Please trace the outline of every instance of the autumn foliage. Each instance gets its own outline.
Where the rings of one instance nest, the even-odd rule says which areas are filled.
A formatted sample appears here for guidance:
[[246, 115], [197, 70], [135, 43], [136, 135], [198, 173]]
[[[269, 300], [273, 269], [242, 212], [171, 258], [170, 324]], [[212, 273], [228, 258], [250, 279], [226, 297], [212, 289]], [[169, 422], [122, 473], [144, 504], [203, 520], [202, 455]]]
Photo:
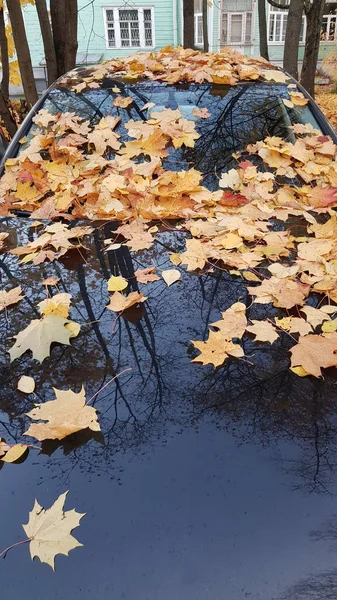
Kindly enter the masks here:
[[[118, 130], [122, 114], [132, 106], [133, 98], [120, 94], [117, 80], [114, 89], [114, 114], [103, 117], [94, 125], [71, 112], [52, 114], [43, 109], [34, 117], [35, 128], [18, 157], [9, 159], [0, 183], [1, 194], [0, 211], [3, 216], [23, 210], [31, 213], [31, 218], [56, 220], [25, 245], [10, 251], [22, 262], [38, 265], [61, 258], [70, 250], [81, 252], [95, 225], [72, 227], [64, 222], [78, 218], [119, 221], [112, 237], [105, 240], [105, 252], [114, 251], [124, 244], [131, 253], [151, 249], [160, 227], [166, 227], [169, 219], [177, 220], [176, 226], [186, 233], [185, 248], [179, 253], [169, 252], [173, 268], [157, 273], [156, 266], [137, 270], [134, 276], [141, 287], [162, 278], [166, 286], [181, 285], [181, 273], [186, 270], [199, 273], [220, 268], [229, 276], [245, 281], [252, 303], [272, 305], [281, 311], [281, 316], [260, 320], [247, 320], [247, 307], [239, 298], [211, 324], [205, 340], [193, 340], [195, 351], [193, 362], [218, 368], [227, 360], [246, 360], [242, 340], [247, 335], [257, 344], [274, 344], [281, 335], [287, 335], [293, 342], [289, 355], [290, 368], [299, 376], [322, 376], [322, 368], [337, 366], [337, 238], [337, 175], [336, 144], [310, 124], [289, 125], [287, 139], [270, 135], [233, 155], [237, 166], [218, 174], [216, 189], [209, 189], [204, 183], [204, 174], [192, 166], [187, 170], [165, 170], [165, 158], [176, 148], [193, 148], [200, 138], [199, 123], [212, 116], [206, 108], [193, 109], [193, 120], [183, 115], [179, 108], [157, 110], [154, 104], [146, 104], [141, 108], [148, 117], [138, 121], [122, 118], [127, 135], [122, 138]], [[216, 54], [168, 48], [157, 54], [143, 54], [98, 65], [82, 78], [74, 71], [62, 83], [76, 93], [98, 86], [106, 75], [130, 79], [147, 78], [173, 84], [181, 81], [232, 84], [247, 80], [287, 82], [283, 72], [273, 70], [265, 61], [251, 59], [230, 51]], [[12, 362], [28, 351], [41, 363], [49, 354], [52, 342], [69, 345], [81, 326], [69, 319], [70, 294], [58, 293], [38, 304], [39, 317], [16, 335], [10, 351]], [[55, 390], [56, 399], [36, 407], [27, 415], [35, 421], [24, 434], [38, 440], [59, 439], [85, 428], [100, 431], [96, 411], [86, 405], [84, 389], [79, 393]], [[108, 281], [109, 301], [106, 308], [119, 316], [136, 305], [144, 305], [151, 296], [144, 288], [128, 293], [128, 280], [116, 273]], [[1, 292], [0, 310], [9, 310], [23, 298], [21, 287]], [[284, 108], [304, 107], [308, 100], [290, 84]], [[14, 451], [2, 440], [0, 459]], [[54, 553], [44, 558], [53, 566]], [[75, 547], [70, 540], [63, 548]], [[55, 281], [46, 280], [45, 285], [55, 285]], [[248, 360], [254, 369], [254, 356]]]

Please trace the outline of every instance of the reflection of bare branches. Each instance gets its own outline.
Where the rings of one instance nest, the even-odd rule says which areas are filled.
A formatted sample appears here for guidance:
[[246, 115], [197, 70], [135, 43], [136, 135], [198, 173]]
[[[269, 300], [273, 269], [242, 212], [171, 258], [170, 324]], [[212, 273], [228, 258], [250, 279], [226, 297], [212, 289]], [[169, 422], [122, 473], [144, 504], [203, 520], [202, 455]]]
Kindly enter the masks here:
[[337, 569], [333, 569], [328, 571], [323, 572], [316, 575], [312, 575], [307, 578], [300, 581], [296, 584], [290, 587], [278, 600], [336, 600], [337, 596]]

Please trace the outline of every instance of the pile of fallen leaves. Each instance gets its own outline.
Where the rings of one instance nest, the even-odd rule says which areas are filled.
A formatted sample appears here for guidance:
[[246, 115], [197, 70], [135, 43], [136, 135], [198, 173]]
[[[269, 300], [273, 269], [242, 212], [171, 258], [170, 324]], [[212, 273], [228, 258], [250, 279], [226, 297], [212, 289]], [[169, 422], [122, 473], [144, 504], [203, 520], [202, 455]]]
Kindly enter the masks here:
[[[106, 116], [94, 125], [73, 113], [51, 114], [42, 109], [34, 118], [36, 129], [18, 157], [8, 160], [0, 185], [1, 194], [0, 209], [2, 216], [17, 210], [29, 211], [34, 219], [70, 219], [79, 218], [121, 220], [113, 238], [105, 239], [106, 251], [114, 251], [124, 244], [132, 252], [147, 250], [155, 243], [158, 227], [152, 220], [181, 219], [176, 227], [186, 232], [186, 247], [181, 253], [169, 253], [173, 267], [162, 272], [161, 276], [168, 287], [181, 279], [181, 270], [201, 272], [220, 267], [232, 276], [249, 282], [248, 292], [255, 303], [272, 305], [283, 311], [282, 317], [248, 322], [246, 305], [239, 301], [223, 312], [220, 319], [210, 325], [208, 339], [192, 341], [199, 353], [192, 361], [219, 367], [229, 358], [244, 359], [243, 336], [250, 335], [256, 343], [274, 343], [282, 333], [294, 341], [290, 353], [291, 368], [299, 376], [321, 376], [321, 369], [337, 365], [337, 220], [334, 208], [337, 204], [337, 174], [336, 147], [332, 140], [308, 124], [289, 125], [289, 138], [269, 137], [248, 146], [244, 153], [235, 155], [237, 167], [219, 174], [218, 189], [211, 190], [203, 185], [203, 174], [196, 169], [169, 171], [162, 164], [170, 150], [182, 147], [193, 148], [199, 137], [198, 120], [211, 117], [207, 109], [193, 109], [193, 120], [184, 117], [179, 109], [156, 110], [152, 104], [149, 118], [139, 121], [123, 120], [129, 138], [123, 141], [116, 130], [120, 117]], [[79, 92], [86, 88], [98, 88], [100, 79], [113, 74], [133, 79], [144, 77], [174, 83], [181, 80], [232, 84], [249, 79], [286, 80], [284, 73], [268, 69], [265, 61], [247, 58], [228, 50], [218, 54], [205, 54], [183, 49], [165, 49], [157, 54], [142, 54], [97, 65], [80, 84], [76, 73], [65, 78], [64, 83]], [[71, 295], [58, 293], [38, 303], [39, 317], [16, 335], [9, 354], [12, 362], [28, 351], [41, 363], [49, 355], [52, 342], [68, 345], [79, 333], [80, 325], [69, 319]], [[83, 429], [100, 430], [96, 410], [88, 405], [83, 388], [80, 394], [55, 389], [55, 400], [36, 405], [27, 415], [33, 422], [24, 434], [37, 440], [60, 439]], [[32, 552], [53, 567], [55, 554], [65, 553], [79, 545], [70, 535], [71, 529], [78, 525], [81, 514], [63, 512], [64, 493], [47, 512], [36, 503], [25, 528]], [[48, 226], [25, 245], [10, 251], [22, 262], [32, 262], [36, 265], [62, 258], [69, 250], [82, 251], [85, 236], [93, 232], [92, 226], [74, 226], [58, 222]], [[108, 282], [110, 297], [107, 309], [119, 314], [149, 299], [143, 291], [128, 293], [128, 281], [120, 276], [112, 276]], [[23, 456], [30, 444], [10, 445], [0, 439], [0, 461], [12, 462]], [[23, 299], [21, 286], [0, 293], [0, 311], [6, 312]], [[139, 285], [143, 287], [159, 278], [155, 266], [134, 272]], [[290, 84], [288, 97], [283, 100], [285, 107], [304, 106], [308, 100]], [[113, 104], [121, 111], [127, 111], [133, 99], [117, 94]], [[26, 376], [19, 381], [18, 389], [25, 393], [34, 392], [34, 381]], [[288, 224], [289, 218], [301, 221], [301, 235], [296, 235]], [[309, 300], [310, 293], [320, 298], [315, 308]], [[46, 287], [58, 284], [52, 277], [42, 282]], [[2, 235], [0, 244], [6, 246], [6, 235]], [[43, 224], [35, 221], [36, 230]]]
[[317, 103], [334, 128], [337, 129], [337, 94], [330, 91], [329, 92], [317, 90], [317, 94], [316, 99]]
[[283, 73], [274, 70], [273, 66], [267, 61], [261, 57], [248, 57], [226, 47], [219, 52], [211, 52], [205, 53], [195, 50], [169, 46], [155, 53], [139, 53], [117, 59], [108, 60], [87, 70], [87, 73], [81, 76], [82, 81], [78, 82], [78, 71], [73, 71], [69, 73], [62, 79], [61, 84], [70, 86], [73, 91], [80, 92], [87, 88], [98, 88], [101, 80], [107, 77], [118, 76], [133, 81], [140, 78], [166, 82], [172, 84], [182, 81], [200, 83], [207, 82], [234, 85], [241, 81], [264, 79], [268, 81]]

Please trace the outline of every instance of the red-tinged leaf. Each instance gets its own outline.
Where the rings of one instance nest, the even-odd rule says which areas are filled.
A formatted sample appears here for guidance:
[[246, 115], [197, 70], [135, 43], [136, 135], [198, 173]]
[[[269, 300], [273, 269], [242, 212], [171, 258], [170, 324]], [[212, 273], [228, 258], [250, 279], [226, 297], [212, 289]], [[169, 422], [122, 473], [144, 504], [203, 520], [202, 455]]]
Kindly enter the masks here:
[[248, 203], [249, 203], [249, 201], [246, 197], [241, 194], [232, 193], [232, 192], [228, 190], [224, 192], [223, 193], [222, 197], [219, 203], [219, 204], [223, 206], [234, 207], [242, 206]]

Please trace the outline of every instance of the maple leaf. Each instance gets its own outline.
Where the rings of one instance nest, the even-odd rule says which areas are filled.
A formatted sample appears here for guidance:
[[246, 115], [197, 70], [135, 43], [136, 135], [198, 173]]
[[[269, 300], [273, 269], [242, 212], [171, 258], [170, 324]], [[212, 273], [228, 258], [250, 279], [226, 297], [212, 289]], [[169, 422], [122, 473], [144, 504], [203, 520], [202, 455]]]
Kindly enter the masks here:
[[299, 309], [306, 315], [306, 319], [312, 326], [314, 328], [323, 323], [323, 321], [330, 319], [329, 315], [336, 311], [337, 307], [333, 306], [328, 306], [330, 305], [322, 306], [320, 309], [307, 305]]
[[60, 278], [54, 277], [52, 276], [47, 278], [42, 281], [42, 284], [48, 286], [57, 286], [60, 280]]
[[0, 291], [0, 311], [4, 310], [7, 307], [18, 302], [23, 299], [21, 286], [18, 286], [8, 291]]
[[180, 260], [181, 264], [187, 264], [187, 269], [190, 270], [202, 269], [205, 265], [207, 258], [203, 245], [200, 240], [194, 239], [186, 239], [186, 251], [180, 254]]
[[299, 338], [298, 343], [290, 351], [292, 355], [291, 360], [291, 366], [294, 367], [301, 366], [309, 374], [319, 377], [321, 374], [321, 368], [326, 368], [334, 366], [337, 366], [337, 333], [327, 333], [324, 337], [316, 334], [308, 335]]
[[127, 108], [131, 104], [133, 103], [133, 99], [130, 97], [125, 97], [119, 96], [114, 99], [113, 104], [116, 107], [123, 108]]
[[45, 109], [40, 109], [40, 110], [32, 119], [32, 121], [41, 127], [48, 127], [49, 123], [57, 121], [56, 120], [58, 115], [54, 115], [50, 113]]
[[70, 345], [71, 332], [65, 326], [70, 322], [66, 319], [58, 316], [48, 315], [43, 318], [32, 320], [30, 324], [16, 336], [16, 342], [9, 351], [11, 362], [18, 358], [27, 351], [31, 350], [33, 354], [33, 358], [41, 362], [50, 354], [50, 345], [55, 342], [67, 345]]
[[289, 91], [289, 95], [293, 104], [299, 106], [304, 106], [310, 101], [300, 92]]
[[126, 244], [131, 250], [136, 251], [148, 249], [153, 245], [154, 239], [144, 222], [140, 220], [137, 220], [132, 223], [123, 225], [118, 228], [115, 233], [120, 234], [128, 240]]
[[264, 321], [252, 320], [253, 325], [247, 326], [246, 331], [255, 335], [255, 341], [268, 342], [273, 343], [279, 336], [272, 324], [268, 321]]
[[240, 302], [236, 302], [230, 307], [226, 311], [222, 312], [222, 319], [210, 324], [217, 328], [222, 334], [224, 338], [228, 339], [237, 338], [242, 338], [247, 326], [246, 309], [246, 305]]
[[215, 332], [209, 329], [209, 337], [207, 341], [192, 341], [195, 347], [200, 351], [200, 355], [192, 360], [192, 362], [202, 362], [203, 365], [208, 364], [212, 364], [216, 367], [222, 365], [229, 356], [236, 357], [240, 357], [244, 356], [243, 348], [237, 344], [235, 344], [231, 341], [225, 339], [221, 331]]
[[289, 309], [296, 305], [302, 305], [305, 299], [309, 295], [310, 286], [289, 279], [281, 280], [274, 276], [269, 279], [270, 280], [264, 279], [260, 286], [247, 288], [248, 293], [256, 297], [255, 302], [265, 304], [271, 302], [276, 306]]
[[83, 386], [79, 393], [75, 393], [70, 389], [65, 391], [53, 388], [55, 393], [56, 399], [42, 404], [35, 404], [35, 408], [26, 415], [31, 419], [37, 421], [45, 421], [42, 423], [32, 423], [24, 435], [36, 438], [40, 441], [47, 439], [62, 439], [72, 434], [87, 428], [93, 431], [100, 431], [96, 410], [85, 403], [86, 398]]
[[308, 188], [307, 192], [309, 205], [315, 208], [325, 207], [337, 204], [337, 188], [335, 187], [323, 188], [319, 186]]
[[148, 297], [145, 297], [143, 293], [136, 292], [132, 292], [126, 296], [123, 296], [120, 292], [116, 292], [111, 296], [109, 304], [105, 307], [114, 312], [120, 312], [124, 311], [134, 305], [138, 303], [142, 303], [146, 301]]
[[262, 77], [268, 81], [274, 81], [280, 83], [285, 83], [289, 80], [289, 76], [287, 76], [284, 72], [277, 70], [269, 69], [271, 70], [268, 70], [262, 71]]
[[59, 293], [38, 303], [39, 310], [41, 314], [45, 316], [50, 315], [58, 316], [67, 319], [69, 313], [71, 297], [71, 294], [67, 293]]
[[63, 511], [64, 505], [68, 492], [61, 494], [52, 506], [46, 510], [36, 500], [33, 508], [29, 515], [29, 519], [27, 524], [22, 526], [25, 532], [30, 541], [30, 553], [32, 561], [36, 556], [43, 562], [49, 564], [55, 571], [55, 555], [60, 554], [68, 556], [70, 550], [83, 546], [71, 534], [72, 530], [79, 526], [80, 519], [86, 514], [77, 513], [73, 508], [71, 511]]
[[155, 274], [156, 267], [149, 267], [151, 268], [147, 268], [140, 270], [135, 271], [134, 274], [138, 282], [141, 283], [145, 284], [150, 282], [157, 281], [161, 278]]

